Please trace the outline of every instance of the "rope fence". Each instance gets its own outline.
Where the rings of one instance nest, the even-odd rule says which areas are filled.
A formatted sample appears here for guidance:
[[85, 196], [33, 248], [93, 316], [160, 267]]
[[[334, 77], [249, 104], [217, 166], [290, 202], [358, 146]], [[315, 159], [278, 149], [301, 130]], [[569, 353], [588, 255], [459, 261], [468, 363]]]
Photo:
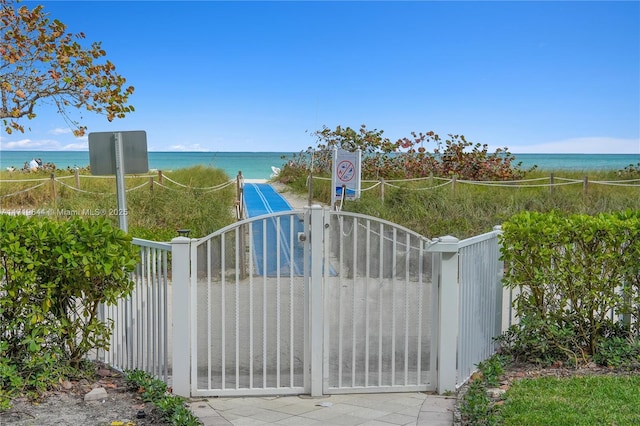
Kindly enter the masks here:
[[[81, 188], [81, 179], [115, 179], [115, 176], [99, 176], [79, 174], [77, 169], [73, 175], [61, 176], [56, 176], [53, 172], [49, 178], [13, 179], [0, 179], [0, 187], [5, 187], [8, 185], [12, 185], [28, 183], [37, 183], [30, 187], [6, 194], [0, 194], [0, 199], [6, 198], [26, 193], [49, 183], [52, 188], [52, 197], [56, 197], [56, 186], [59, 185], [72, 191], [85, 194], [94, 195], [116, 195], [115, 191], [101, 192], [92, 191]], [[218, 191], [236, 183], [236, 179], [232, 179], [216, 185], [205, 187], [196, 187], [178, 182], [169, 177], [160, 170], [157, 174], [137, 175], [126, 175], [125, 179], [134, 179], [147, 178], [148, 180], [134, 187], [126, 189], [127, 193], [141, 189], [148, 186], [152, 189], [158, 187], [170, 190], [179, 191], [185, 189], [208, 193]], [[70, 179], [75, 179], [75, 185], [69, 184], [63, 181]], [[165, 180], [178, 187], [177, 188], [164, 184]]]
[[[382, 201], [385, 197], [385, 188], [389, 187], [397, 190], [412, 191], [426, 191], [439, 189], [447, 186], [451, 186], [451, 190], [455, 193], [457, 184], [514, 189], [533, 188], [548, 188], [552, 191], [557, 187], [576, 185], [582, 185], [582, 191], [585, 196], [588, 192], [589, 186], [593, 185], [634, 188], [640, 188], [640, 179], [630, 179], [615, 181], [609, 180], [605, 181], [589, 180], [587, 175], [581, 179], [558, 177], [551, 173], [550, 176], [535, 178], [506, 181], [478, 181], [459, 179], [455, 176], [451, 178], [446, 178], [431, 176], [416, 178], [386, 180], [382, 178], [375, 180], [361, 180], [363, 187], [360, 192], [368, 191], [379, 186], [379, 196]], [[311, 180], [315, 179], [321, 181], [331, 181], [331, 177], [309, 176]], [[428, 186], [419, 186], [414, 184], [427, 181]], [[404, 184], [413, 184], [413, 186], [401, 185]]]
[[[381, 185], [402, 189], [419, 191], [427, 189], [434, 189], [454, 183], [511, 188], [525, 188], [548, 187], [560, 186], [578, 184], [583, 184], [587, 181], [592, 184], [633, 187], [640, 187], [640, 179], [631, 179], [616, 181], [602, 181], [588, 180], [586, 176], [583, 180], [578, 179], [557, 177], [553, 176], [546, 177], [508, 181], [477, 181], [456, 179], [456, 177], [451, 178], [431, 177], [391, 180], [380, 179], [378, 180], [362, 180], [362, 184], [369, 183], [374, 183], [374, 185], [362, 190], [364, 191], [372, 188]], [[424, 188], [416, 188], [397, 185], [394, 183], [403, 183], [423, 181], [426, 180], [439, 180], [444, 181], [442, 184], [434, 185]], [[312, 179], [331, 181], [331, 178], [315, 176], [312, 176]], [[530, 184], [530, 182], [539, 182], [547, 180], [551, 182], [542, 184]], [[557, 180], [562, 182], [555, 182]]]
[[[507, 181], [477, 181], [458, 179], [456, 177], [446, 178], [431, 176], [418, 178], [385, 180], [386, 179], [370, 180], [362, 180], [364, 187], [362, 192], [371, 190], [378, 187], [383, 200], [385, 187], [393, 188], [397, 190], [418, 191], [434, 190], [451, 185], [453, 192], [458, 184], [515, 189], [530, 188], [551, 188], [581, 184], [586, 195], [589, 185], [636, 188], [640, 188], [640, 178], [615, 181], [608, 180], [604, 181], [589, 180], [587, 176], [581, 179], [559, 177], [552, 175], [545, 177]], [[115, 195], [115, 192], [98, 192], [82, 189], [80, 183], [81, 179], [115, 179], [115, 176], [99, 176], [79, 174], [76, 170], [74, 175], [64, 176], [57, 176], [53, 174], [48, 178], [20, 179], [0, 179], [0, 185], [13, 184], [37, 183], [33, 186], [6, 194], [0, 195], [0, 199], [6, 198], [26, 193], [49, 183], [52, 185], [52, 192], [55, 196], [55, 186], [59, 185], [75, 192], [94, 195]], [[137, 175], [128, 175], [124, 178], [133, 179], [147, 178], [147, 181], [125, 191], [132, 192], [149, 186], [151, 190], [156, 187], [176, 191], [184, 189], [200, 191], [207, 193], [221, 190], [233, 184], [237, 185], [242, 176], [209, 187], [196, 187], [176, 181], [159, 170], [157, 174]], [[402, 183], [413, 183], [428, 182], [428, 186], [421, 187], [409, 186], [403, 186]], [[331, 181], [331, 178], [316, 176], [308, 176], [313, 180]], [[75, 179], [75, 185], [68, 184], [62, 180]], [[178, 188], [165, 184], [165, 180]]]

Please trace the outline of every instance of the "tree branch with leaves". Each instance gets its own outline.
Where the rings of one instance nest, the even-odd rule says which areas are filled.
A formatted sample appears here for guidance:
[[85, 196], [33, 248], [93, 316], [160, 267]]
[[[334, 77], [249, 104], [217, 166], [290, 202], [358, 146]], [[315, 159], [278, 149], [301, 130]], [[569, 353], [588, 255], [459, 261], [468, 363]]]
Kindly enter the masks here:
[[128, 98], [134, 91], [133, 86], [126, 86], [126, 79], [117, 73], [115, 65], [108, 60], [104, 60], [106, 53], [99, 42], [94, 42], [87, 48], [80, 44], [85, 38], [84, 33], [74, 34], [67, 32], [66, 25], [56, 19], [51, 20], [41, 4], [30, 10], [27, 6], [19, 6], [17, 0], [0, 0], [0, 118], [5, 131], [10, 134], [14, 131], [24, 132], [24, 126], [19, 120], [36, 118], [36, 110], [42, 103], [49, 102], [56, 107], [76, 136], [82, 136], [87, 128], [71, 117], [70, 111], [73, 107], [105, 115], [109, 121], [123, 117], [134, 110], [133, 106], [128, 104]]

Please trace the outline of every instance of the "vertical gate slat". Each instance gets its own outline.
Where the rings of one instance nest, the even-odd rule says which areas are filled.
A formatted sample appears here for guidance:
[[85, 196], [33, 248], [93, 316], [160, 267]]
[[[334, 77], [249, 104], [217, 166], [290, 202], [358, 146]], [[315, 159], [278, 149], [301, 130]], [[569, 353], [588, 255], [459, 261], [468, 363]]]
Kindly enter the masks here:
[[[292, 387], [294, 386], [295, 369], [294, 368], [295, 353], [294, 348], [295, 348], [294, 333], [294, 286], [294, 269], [292, 266], [289, 272], [289, 386]], [[295, 256], [294, 248], [296, 240], [294, 236], [295, 234], [295, 224], [298, 216], [291, 217], [289, 229], [290, 231], [290, 253], [291, 265], [294, 266]]]
[[392, 319], [391, 342], [391, 386], [395, 386], [396, 372], [396, 296], [396, 287], [397, 265], [397, 229], [393, 228], [392, 251], [392, 283], [391, 287], [392, 297]]
[[[281, 243], [282, 245], [281, 237], [281, 215], [276, 218], [276, 279], [276, 325], [275, 323], [276, 331], [276, 387], [280, 387], [281, 364], [280, 359], [281, 339], [280, 334], [281, 320], [280, 322], [281, 306], [280, 288], [281, 280]], [[289, 267], [294, 267], [291, 263]]]
[[249, 233], [248, 237], [249, 253], [249, 262], [248, 266], [249, 276], [249, 369], [249, 389], [254, 389], [254, 282], [253, 278], [254, 274], [254, 266], [253, 251], [254, 247], [253, 242], [253, 222], [250, 222], [248, 228]]
[[221, 318], [221, 347], [220, 345], [221, 353], [221, 388], [226, 390], [226, 349], [227, 345], [226, 330], [226, 242], [224, 234], [220, 239], [221, 241], [221, 298], [220, 302]]
[[404, 316], [405, 320], [404, 335], [404, 385], [408, 385], [408, 375], [409, 353], [409, 286], [410, 264], [410, 256], [411, 252], [410, 247], [410, 234], [405, 233], [406, 237], [405, 250], [406, 253], [405, 258], [405, 284], [404, 288], [405, 296], [405, 311]]
[[352, 333], [351, 352], [352, 356], [351, 369], [351, 386], [356, 387], [356, 378], [357, 366], [356, 362], [357, 342], [356, 338], [357, 332], [356, 326], [357, 298], [356, 289], [357, 291], [358, 261], [358, 218], [353, 218], [352, 228], [353, 238], [353, 257], [352, 261], [353, 267], [352, 298], [351, 316], [352, 328]]
[[423, 305], [424, 289], [423, 276], [424, 242], [419, 240], [418, 269], [418, 301], [417, 322], [418, 326], [417, 335], [417, 350], [416, 373], [416, 385], [420, 384], [422, 380], [422, 354], [423, 314]]
[[239, 283], [240, 261], [240, 232], [241, 228], [237, 227], [235, 230], [235, 282], [235, 388], [240, 389], [240, 362], [239, 357], [240, 351], [239, 340], [240, 342], [239, 326], [240, 322], [239, 301]]
[[339, 226], [340, 232], [339, 236], [340, 242], [340, 249], [339, 262], [340, 268], [337, 293], [337, 300], [336, 300], [338, 312], [338, 387], [342, 387], [343, 371], [342, 367], [343, 365], [343, 323], [342, 294], [343, 282], [342, 278], [345, 272], [344, 261], [344, 250], [345, 244], [344, 240], [345, 236], [344, 231], [344, 222], [343, 218], [340, 218]]
[[262, 338], [263, 343], [262, 352], [262, 387], [267, 387], [267, 341], [268, 339], [267, 332], [267, 273], [268, 267], [267, 258], [269, 254], [267, 250], [267, 235], [268, 228], [266, 219], [262, 220], [263, 232], [263, 269], [262, 304], [262, 325], [263, 323]]
[[382, 319], [383, 296], [384, 262], [381, 260], [384, 259], [384, 224], [380, 222], [379, 239], [379, 273], [378, 278], [379, 282], [378, 289], [378, 377], [377, 382], [378, 386], [383, 386], [382, 367], [382, 360], [383, 356], [382, 347], [383, 349], [382, 340], [383, 340], [382, 325], [383, 317]]
[[[370, 355], [370, 351], [369, 347], [370, 343], [369, 316], [370, 318], [369, 288], [369, 282], [371, 274], [370, 268], [371, 266], [371, 257], [366, 255], [366, 269], [365, 274], [366, 280], [364, 289], [365, 291], [364, 297], [365, 303], [365, 360], [364, 373], [365, 371], [364, 386], [369, 387], [369, 381], [370, 363], [369, 359]], [[370, 250], [371, 220], [366, 220], [366, 240], [365, 244], [366, 250]]]
[[213, 303], [211, 299], [212, 285], [211, 256], [212, 244], [213, 244], [211, 240], [209, 240], [206, 246], [206, 253], [208, 261], [207, 264], [207, 278], [205, 290], [206, 290], [206, 307], [207, 322], [206, 326], [207, 344], [207, 382], [209, 388], [212, 382], [212, 328], [212, 311], [211, 307]]

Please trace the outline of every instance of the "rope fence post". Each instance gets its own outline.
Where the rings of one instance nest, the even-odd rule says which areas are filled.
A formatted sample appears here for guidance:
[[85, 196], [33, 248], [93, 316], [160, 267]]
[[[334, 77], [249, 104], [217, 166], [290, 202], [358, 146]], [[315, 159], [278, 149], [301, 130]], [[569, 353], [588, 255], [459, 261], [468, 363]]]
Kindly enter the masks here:
[[75, 179], [75, 183], [76, 189], [80, 189], [80, 184], [79, 169], [77, 168], [76, 167], [74, 171]]
[[384, 178], [380, 178], [380, 196], [381, 202], [385, 203], [384, 202], [385, 196], [385, 182]]
[[158, 170], [158, 180], [160, 185], [164, 184], [163, 174], [162, 170]]
[[51, 198], [52, 196], [51, 200], [55, 205], [56, 197], [57, 199], [55, 180], [55, 173], [51, 173]]
[[554, 173], [551, 173], [550, 176], [550, 189], [549, 187], [550, 193], [553, 193], [554, 179]]
[[454, 193], [455, 194], [457, 178], [457, 175], [454, 174], [452, 178], [452, 193]]
[[588, 191], [588, 176], [585, 175], [583, 178], [583, 196], [586, 196]]
[[154, 187], [154, 178], [155, 177], [151, 176], [150, 175], [149, 180], [150, 191], [153, 191]]
[[242, 171], [238, 171], [238, 174], [236, 178], [236, 198], [237, 220], [241, 220], [244, 219], [244, 198], [243, 194], [244, 184], [244, 178], [242, 174]]

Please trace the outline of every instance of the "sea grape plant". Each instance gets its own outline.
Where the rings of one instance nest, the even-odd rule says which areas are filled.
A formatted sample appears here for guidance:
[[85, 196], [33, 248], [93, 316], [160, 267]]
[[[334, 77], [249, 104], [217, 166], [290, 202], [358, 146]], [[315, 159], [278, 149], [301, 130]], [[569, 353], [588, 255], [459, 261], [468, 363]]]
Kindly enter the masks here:
[[365, 124], [358, 129], [338, 126], [334, 129], [325, 127], [313, 133], [317, 140], [317, 145], [295, 155], [281, 171], [281, 180], [291, 180], [299, 174], [306, 176], [309, 171], [315, 174], [331, 174], [332, 149], [337, 148], [349, 151], [362, 150], [362, 175], [364, 179], [396, 179], [425, 177], [429, 176], [450, 177], [455, 176], [460, 179], [477, 180], [515, 180], [523, 177], [526, 172], [506, 147], [489, 153], [487, 144], [474, 143], [466, 139], [464, 135], [449, 134], [444, 140], [433, 131], [423, 132], [411, 132], [409, 136], [393, 141], [386, 137], [383, 130], [368, 130]]

